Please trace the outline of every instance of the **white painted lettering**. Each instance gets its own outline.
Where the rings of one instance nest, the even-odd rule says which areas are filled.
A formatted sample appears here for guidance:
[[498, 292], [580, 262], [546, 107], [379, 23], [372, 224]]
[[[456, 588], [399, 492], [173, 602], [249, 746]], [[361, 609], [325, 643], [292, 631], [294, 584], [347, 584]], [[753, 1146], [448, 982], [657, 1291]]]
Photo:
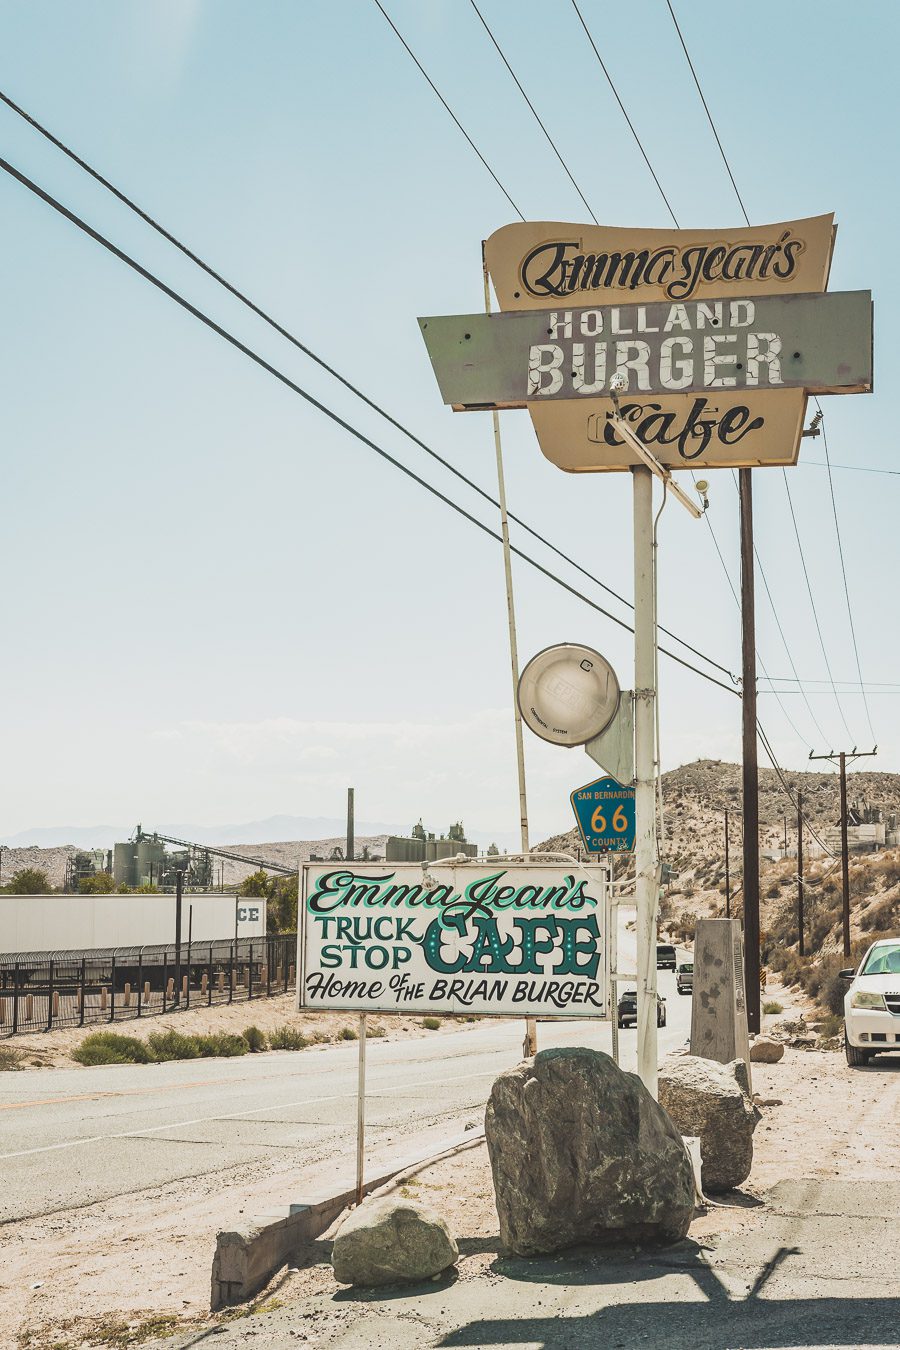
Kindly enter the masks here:
[[664, 339], [660, 349], [660, 382], [666, 390], [679, 390], [689, 386], [693, 377], [693, 339], [677, 336]]
[[718, 348], [727, 343], [733, 343], [737, 340], [730, 334], [719, 334], [704, 338], [704, 385], [709, 388], [723, 388], [736, 386], [736, 375], [717, 375], [717, 369], [722, 366], [737, 366], [737, 352], [719, 352]]
[[623, 374], [628, 381], [628, 392], [632, 390], [631, 371], [635, 376], [635, 388], [649, 392], [650, 386], [648, 363], [650, 355], [650, 348], [648, 343], [642, 341], [622, 342], [616, 342], [616, 375]]
[[[557, 393], [562, 386], [563, 378], [560, 370], [564, 357], [564, 348], [554, 344], [537, 344], [530, 347], [527, 389], [527, 398], [541, 395], [548, 396]], [[549, 376], [546, 382], [544, 376]]]
[[782, 345], [781, 340], [775, 333], [748, 333], [747, 338], [747, 373], [746, 382], [747, 386], [757, 386], [760, 382], [759, 376], [761, 363], [766, 366], [767, 383], [771, 386], [783, 384], [781, 369], [780, 356]]
[[573, 373], [572, 379], [573, 389], [581, 395], [597, 394], [603, 390], [606, 376], [606, 342], [601, 341], [593, 343], [593, 380], [587, 381], [585, 377], [585, 343], [573, 343], [572, 351]]

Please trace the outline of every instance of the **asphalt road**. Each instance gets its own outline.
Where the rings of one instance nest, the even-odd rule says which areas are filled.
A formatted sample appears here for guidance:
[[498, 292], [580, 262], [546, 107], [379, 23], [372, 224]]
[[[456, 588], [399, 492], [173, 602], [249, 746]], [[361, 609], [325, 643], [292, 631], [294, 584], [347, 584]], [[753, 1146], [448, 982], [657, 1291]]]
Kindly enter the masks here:
[[[63, 1211], [184, 1178], [196, 1178], [254, 1164], [291, 1168], [309, 1172], [319, 1165], [352, 1158], [356, 1113], [357, 1046], [352, 1043], [301, 1052], [163, 1064], [9, 1074], [0, 1076], [0, 1223]], [[400, 1144], [404, 1137], [446, 1121], [449, 1132], [469, 1111], [478, 1120], [494, 1077], [521, 1058], [522, 1021], [493, 1021], [402, 1041], [368, 1040], [367, 1125], [369, 1144]], [[610, 1050], [611, 1027], [604, 1023], [581, 1021], [540, 1023], [539, 1047], [578, 1043]], [[684, 1043], [689, 1031], [690, 999], [676, 995], [673, 974], [659, 971], [660, 992], [667, 998], [668, 1026], [660, 1031], [660, 1055]], [[622, 1066], [635, 1068], [635, 1031], [620, 1032]], [[633, 949], [633, 934], [622, 932], [620, 966], [625, 968]]]

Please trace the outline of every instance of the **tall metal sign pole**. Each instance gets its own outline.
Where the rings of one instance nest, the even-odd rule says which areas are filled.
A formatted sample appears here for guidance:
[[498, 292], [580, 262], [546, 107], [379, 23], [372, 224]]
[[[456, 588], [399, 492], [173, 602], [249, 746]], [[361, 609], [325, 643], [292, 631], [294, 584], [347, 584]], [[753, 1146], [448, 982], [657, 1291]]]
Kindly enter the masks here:
[[748, 1029], [752, 1035], [760, 1032], [760, 930], [759, 907], [759, 836], [757, 690], [755, 637], [755, 588], [753, 538], [752, 482], [750, 468], [740, 468], [739, 473], [740, 499], [742, 653], [743, 810], [743, 879], [744, 957]]
[[637, 1064], [639, 1077], [654, 1097], [657, 1093], [657, 978], [656, 955], [658, 894], [658, 860], [655, 785], [655, 646], [652, 496], [653, 474], [643, 465], [632, 469], [633, 485], [635, 657], [635, 805], [636, 825], [635, 858], [638, 979]]

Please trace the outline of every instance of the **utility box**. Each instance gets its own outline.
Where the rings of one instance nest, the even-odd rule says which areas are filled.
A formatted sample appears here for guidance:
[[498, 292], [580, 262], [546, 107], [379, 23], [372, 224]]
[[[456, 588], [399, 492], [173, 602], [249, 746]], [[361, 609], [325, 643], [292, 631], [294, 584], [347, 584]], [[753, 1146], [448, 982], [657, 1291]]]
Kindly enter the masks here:
[[694, 944], [692, 1009], [690, 1051], [692, 1055], [724, 1063], [743, 1058], [749, 1069], [749, 1043], [743, 957], [743, 941], [740, 920], [733, 919], [701, 919], [697, 921]]

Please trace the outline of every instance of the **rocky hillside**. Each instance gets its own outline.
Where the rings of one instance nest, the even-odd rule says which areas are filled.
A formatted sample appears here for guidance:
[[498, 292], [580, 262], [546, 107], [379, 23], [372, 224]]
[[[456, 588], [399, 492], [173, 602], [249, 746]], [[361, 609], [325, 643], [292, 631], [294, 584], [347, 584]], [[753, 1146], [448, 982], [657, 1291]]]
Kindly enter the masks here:
[[[673, 933], [690, 931], [695, 917], [725, 913], [725, 811], [729, 811], [730, 879], [734, 914], [741, 913], [741, 867], [742, 837], [740, 765], [703, 759], [662, 775], [665, 834], [662, 853], [676, 874], [666, 887], [660, 919]], [[796, 849], [796, 812], [773, 769], [760, 769], [761, 923], [780, 943], [796, 941], [794, 914], [796, 907], [796, 859], [789, 854]], [[861, 940], [878, 932], [900, 927], [900, 854], [889, 850], [878, 854], [853, 857], [851, 868], [851, 935]], [[805, 833], [807, 929], [812, 949], [832, 950], [838, 944], [841, 889], [840, 870], [834, 860]], [[802, 790], [805, 818], [817, 832], [840, 823], [839, 782], [837, 773], [784, 772], [792, 793]], [[886, 816], [900, 812], [900, 774], [851, 771], [848, 775], [848, 802], [852, 805], [879, 807]], [[582, 843], [576, 828], [542, 843], [541, 849], [576, 853]], [[620, 878], [630, 875], [631, 859], [616, 870]], [[789, 857], [782, 856], [786, 815]]]

